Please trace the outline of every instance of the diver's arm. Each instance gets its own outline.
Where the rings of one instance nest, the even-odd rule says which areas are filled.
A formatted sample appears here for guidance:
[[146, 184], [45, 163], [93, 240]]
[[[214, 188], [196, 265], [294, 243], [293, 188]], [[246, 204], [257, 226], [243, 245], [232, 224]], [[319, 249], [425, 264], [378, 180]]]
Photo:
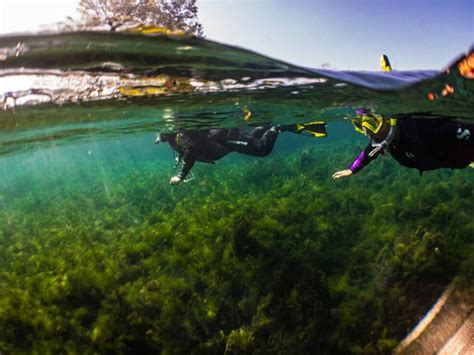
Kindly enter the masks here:
[[353, 162], [350, 166], [349, 168], [352, 172], [352, 174], [354, 174], [358, 172], [364, 168], [372, 161], [378, 157], [378, 155], [384, 150], [377, 150], [374, 154], [374, 142], [370, 142], [365, 148]]
[[183, 181], [186, 177], [192, 168], [196, 160], [195, 158], [191, 157], [183, 157], [182, 163], [182, 167], [177, 175], [171, 178], [170, 183], [172, 185], [176, 185]]
[[176, 185], [183, 181], [186, 177], [194, 165], [196, 160], [196, 156], [197, 156], [195, 147], [193, 142], [190, 138], [182, 135], [180, 145], [181, 143], [181, 149], [182, 153], [181, 157], [182, 163], [181, 169], [177, 175], [171, 178], [170, 183], [172, 185]]
[[194, 151], [189, 151], [184, 154], [182, 160], [182, 166], [177, 176], [182, 180], [184, 180], [194, 165], [196, 160], [196, 156]]
[[341, 171], [336, 172], [332, 177], [336, 180], [341, 178], [350, 176], [360, 171], [373, 160], [378, 156], [379, 152], [371, 156], [370, 157], [370, 152], [373, 151], [372, 141], [366, 147], [359, 155], [351, 164], [349, 168]]
[[349, 169], [352, 173], [353, 174], [358, 172], [364, 168], [365, 166], [369, 164], [370, 160], [369, 156], [366, 152], [367, 149], [364, 149], [359, 155], [352, 163], [349, 168]]
[[349, 168], [352, 172], [354, 174], [358, 172], [364, 168], [372, 161], [378, 157], [383, 151], [383, 149], [379, 149], [375, 151], [374, 152], [374, 147], [377, 148], [377, 143], [371, 141], [359, 155], [353, 162]]

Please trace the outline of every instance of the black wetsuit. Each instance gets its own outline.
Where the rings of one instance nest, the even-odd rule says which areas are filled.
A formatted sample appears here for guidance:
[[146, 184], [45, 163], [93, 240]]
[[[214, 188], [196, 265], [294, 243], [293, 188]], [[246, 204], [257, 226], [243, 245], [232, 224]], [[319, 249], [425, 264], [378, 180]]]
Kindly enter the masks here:
[[260, 127], [254, 129], [247, 133], [239, 129], [214, 129], [199, 131], [185, 132], [181, 132], [169, 139], [170, 146], [179, 153], [179, 155], [182, 160], [182, 166], [178, 175], [179, 178], [184, 179], [191, 169], [196, 161], [211, 163], [219, 159], [232, 152], [237, 152], [242, 154], [263, 157], [269, 155], [272, 150], [278, 135], [277, 131], [268, 127]]
[[[417, 168], [420, 172], [442, 168], [464, 168], [474, 161], [474, 124], [470, 123], [459, 122], [449, 119], [413, 119], [408, 119], [398, 120], [397, 127], [398, 131], [397, 135], [389, 146], [387, 150], [400, 164], [410, 168]], [[381, 150], [371, 157], [369, 154], [374, 148], [375, 141], [371, 141], [369, 144], [354, 161], [350, 166], [350, 170], [354, 173], [358, 172], [379, 155], [383, 151]]]

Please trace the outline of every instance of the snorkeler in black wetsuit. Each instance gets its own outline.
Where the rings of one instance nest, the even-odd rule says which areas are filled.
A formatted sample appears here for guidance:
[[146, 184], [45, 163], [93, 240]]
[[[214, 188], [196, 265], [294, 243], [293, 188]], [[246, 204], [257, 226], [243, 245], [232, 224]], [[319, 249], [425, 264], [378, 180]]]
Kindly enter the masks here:
[[[457, 121], [453, 118], [428, 119], [413, 117], [407, 117], [392, 119], [369, 113], [364, 108], [356, 109], [356, 116], [352, 120], [355, 130], [369, 137], [371, 141], [367, 146], [352, 163], [349, 168], [333, 174], [333, 179], [338, 179], [352, 175], [361, 170], [379, 155], [387, 152], [403, 166], [418, 169], [420, 172], [442, 168], [461, 169], [469, 166], [474, 167], [474, 124]], [[472, 53], [457, 64], [459, 75], [468, 78], [472, 78], [474, 72]], [[383, 71], [388, 72], [392, 70], [390, 63], [386, 55], [381, 55], [380, 62]]]
[[182, 165], [180, 170], [177, 175], [171, 178], [170, 184], [175, 185], [183, 181], [189, 173], [196, 161], [213, 163], [231, 152], [237, 152], [242, 154], [263, 157], [270, 154], [274, 146], [280, 130], [278, 127], [259, 127], [253, 129], [248, 133], [238, 129], [213, 129], [198, 131], [189, 131], [177, 133], [161, 134], [154, 143], [164, 142], [168, 142], [173, 149], [178, 152]]
[[386, 151], [402, 165], [411, 168], [417, 168], [420, 172], [442, 168], [460, 169], [469, 166], [474, 160], [474, 124], [457, 121], [453, 119], [426, 119], [413, 117], [404, 119], [389, 119], [366, 113], [360, 110], [357, 117], [352, 120], [356, 130], [367, 135], [372, 140], [368, 145], [353, 162], [348, 169], [336, 172], [333, 176], [333, 180], [349, 176], [361, 170], [379, 155]]

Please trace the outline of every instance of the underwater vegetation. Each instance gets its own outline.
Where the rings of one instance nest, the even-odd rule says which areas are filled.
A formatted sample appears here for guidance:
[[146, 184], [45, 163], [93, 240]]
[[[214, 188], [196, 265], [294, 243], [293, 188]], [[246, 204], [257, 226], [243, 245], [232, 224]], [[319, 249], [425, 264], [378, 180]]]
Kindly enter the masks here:
[[202, 164], [194, 168], [199, 178], [176, 188], [168, 186], [171, 162], [148, 162], [139, 168], [124, 163], [119, 172], [105, 176], [93, 170], [85, 175], [62, 179], [60, 170], [55, 180], [24, 181], [2, 191], [0, 202], [0, 351], [7, 354], [34, 353], [114, 353], [213, 354], [264, 353], [299, 354], [303, 353], [340, 354], [355, 353], [374, 354], [389, 353], [456, 275], [469, 284], [474, 273], [474, 220], [474, 184], [471, 170], [427, 172], [420, 177], [417, 172], [402, 168], [389, 158], [379, 159], [359, 174], [345, 181], [333, 182], [330, 175], [359, 152], [350, 141], [324, 144], [287, 154], [237, 163], [222, 162], [214, 166]]

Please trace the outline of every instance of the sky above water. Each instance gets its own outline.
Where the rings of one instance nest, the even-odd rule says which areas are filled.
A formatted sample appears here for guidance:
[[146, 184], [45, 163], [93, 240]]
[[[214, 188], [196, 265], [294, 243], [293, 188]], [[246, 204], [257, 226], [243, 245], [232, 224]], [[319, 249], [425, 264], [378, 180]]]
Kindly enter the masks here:
[[[269, 56], [296, 64], [312, 67], [328, 66], [335, 69], [379, 70], [378, 58], [383, 52], [389, 56], [393, 67], [401, 70], [416, 69], [441, 69], [456, 57], [471, 47], [474, 42], [474, 0], [290, 0], [198, 0], [199, 20], [203, 24], [206, 38], [250, 49]], [[0, 0], [0, 33], [36, 31], [45, 25], [63, 20], [68, 16], [77, 17], [77, 0]]]

